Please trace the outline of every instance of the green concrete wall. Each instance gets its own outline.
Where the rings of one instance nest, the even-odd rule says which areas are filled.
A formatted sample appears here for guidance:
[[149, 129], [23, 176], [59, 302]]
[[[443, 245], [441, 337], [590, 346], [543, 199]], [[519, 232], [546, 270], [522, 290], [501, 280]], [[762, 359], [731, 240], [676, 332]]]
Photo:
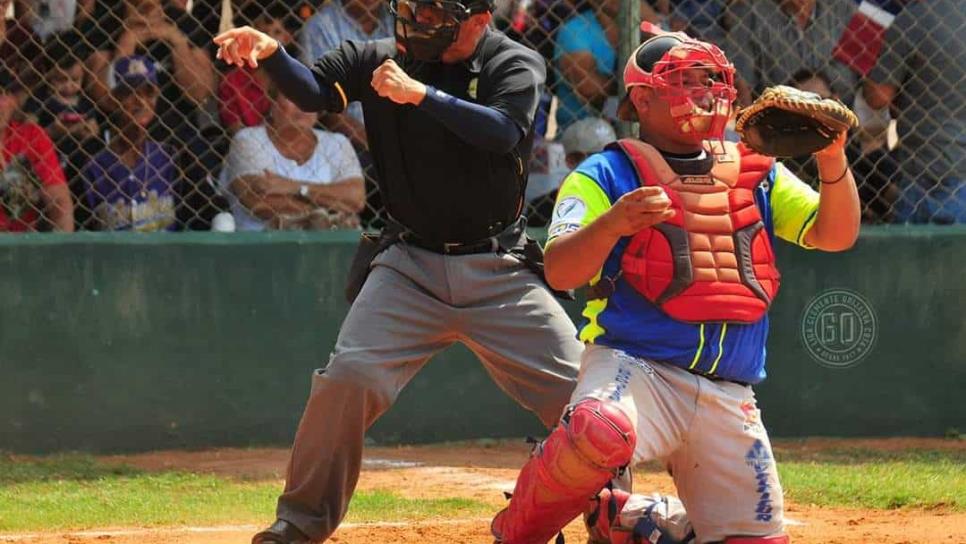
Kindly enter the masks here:
[[[346, 310], [341, 287], [356, 236], [352, 233], [120, 235], [85, 233], [74, 235], [0, 236], [0, 451], [33, 452], [69, 450], [124, 451], [160, 448], [274, 444], [289, 444], [307, 393], [312, 369], [324, 365]], [[775, 436], [939, 435], [951, 429], [966, 430], [964, 354], [966, 350], [964, 266], [966, 262], [966, 228], [888, 229], [868, 229], [853, 252], [837, 256], [782, 247], [778, 254], [785, 281], [774, 310], [769, 350], [769, 379], [757, 389], [767, 424]], [[541, 434], [537, 419], [515, 407], [489, 380], [467, 350], [457, 345], [432, 361], [404, 391], [398, 403], [369, 433], [376, 443], [413, 442]], [[853, 368], [833, 370], [811, 360], [801, 338], [802, 311], [816, 293], [832, 288], [855, 290], [868, 300], [877, 315], [878, 340], [870, 354]]]

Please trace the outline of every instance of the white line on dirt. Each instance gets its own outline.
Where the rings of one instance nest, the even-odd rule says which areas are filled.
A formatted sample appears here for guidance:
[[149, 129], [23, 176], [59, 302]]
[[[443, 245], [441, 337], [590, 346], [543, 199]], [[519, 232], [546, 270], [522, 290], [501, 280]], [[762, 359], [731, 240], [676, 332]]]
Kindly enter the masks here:
[[404, 461], [387, 459], [373, 458], [363, 458], [362, 463], [363, 468], [373, 469], [378, 468], [385, 468], [389, 469], [398, 468], [410, 468], [423, 466], [423, 463], [410, 461]]
[[[66, 537], [104, 538], [111, 537], [134, 536], [144, 534], [179, 534], [233, 532], [255, 532], [265, 527], [256, 525], [225, 525], [208, 527], [168, 527], [104, 530], [70, 531], [53, 531], [41, 533], [29, 533], [0, 535], [0, 542], [21, 542], [43, 538], [48, 538], [52, 535], [60, 535]], [[365, 528], [380, 528], [459, 525], [472, 523], [489, 522], [491, 518], [464, 518], [445, 520], [430, 520], [411, 522], [381, 522], [347, 523], [340, 524], [340, 529]]]

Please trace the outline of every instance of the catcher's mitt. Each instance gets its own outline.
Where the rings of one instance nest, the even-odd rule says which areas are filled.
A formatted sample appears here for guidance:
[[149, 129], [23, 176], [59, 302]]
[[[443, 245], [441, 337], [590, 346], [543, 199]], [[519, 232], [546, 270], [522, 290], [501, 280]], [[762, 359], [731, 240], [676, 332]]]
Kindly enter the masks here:
[[736, 129], [744, 143], [754, 150], [762, 154], [775, 157], [796, 157], [809, 155], [826, 147], [834, 141], [841, 132], [858, 126], [858, 119], [852, 111], [838, 100], [822, 98], [816, 94], [785, 86], [768, 87], [753, 104], [739, 112], [736, 122]]

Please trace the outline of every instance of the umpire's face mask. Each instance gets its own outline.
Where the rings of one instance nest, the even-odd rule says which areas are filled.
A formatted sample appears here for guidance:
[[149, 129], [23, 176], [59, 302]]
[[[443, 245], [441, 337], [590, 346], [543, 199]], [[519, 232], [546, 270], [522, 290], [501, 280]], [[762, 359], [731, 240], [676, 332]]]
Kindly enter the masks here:
[[395, 19], [395, 31], [397, 46], [405, 55], [416, 60], [426, 62], [438, 62], [444, 51], [457, 40], [461, 23], [471, 15], [472, 11], [463, 4], [453, 1], [407, 0], [391, 0], [390, 7]]

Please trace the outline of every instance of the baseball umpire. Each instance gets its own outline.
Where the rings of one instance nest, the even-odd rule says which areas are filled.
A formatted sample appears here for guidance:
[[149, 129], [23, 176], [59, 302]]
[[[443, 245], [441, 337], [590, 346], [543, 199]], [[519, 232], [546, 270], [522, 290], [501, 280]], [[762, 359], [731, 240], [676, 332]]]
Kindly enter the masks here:
[[649, 507], [640, 526], [627, 527], [621, 513], [628, 498], [625, 493], [604, 491], [590, 503], [615, 472], [633, 461], [660, 460], [668, 467], [691, 522], [696, 543], [785, 544], [782, 494], [769, 440], [761, 421], [752, 386], [764, 380], [768, 310], [781, 281], [772, 250], [775, 236], [805, 248], [838, 251], [850, 248], [858, 236], [860, 212], [857, 190], [844, 153], [845, 132], [831, 135], [831, 144], [816, 153], [821, 191], [816, 192], [773, 159], [722, 139], [735, 97], [734, 69], [719, 48], [680, 34], [663, 34], [645, 41], [629, 58], [623, 76], [628, 95], [618, 110], [623, 119], [640, 122], [640, 139], [626, 139], [587, 159], [565, 179], [557, 198], [546, 255], [547, 278], [556, 289], [591, 284], [579, 339], [586, 343], [577, 390], [560, 424], [536, 450], [520, 473], [510, 504], [492, 522], [496, 541], [508, 544], [543, 544], [595, 501], [586, 521], [595, 526], [591, 542], [679, 542], [654, 525]]
[[294, 441], [285, 489], [278, 502], [276, 523], [253, 538], [253, 543], [317, 542], [329, 537], [342, 520], [358, 480], [365, 433], [430, 357], [457, 341], [474, 351], [492, 378], [512, 399], [533, 412], [549, 427], [557, 422], [573, 391], [581, 349], [572, 323], [543, 282], [540, 247], [525, 236], [525, 219], [521, 216], [533, 133], [532, 124], [546, 73], [542, 57], [490, 28], [492, 0], [451, 1], [393, 0], [396, 39], [346, 43], [317, 60], [310, 70], [292, 59], [275, 40], [249, 27], [234, 29], [215, 37], [219, 57], [236, 65], [262, 65], [284, 94], [305, 110], [341, 112], [351, 100], [362, 102], [368, 139], [390, 222], [378, 239], [364, 239], [357, 254], [348, 291], [352, 303], [327, 367], [313, 373], [311, 393]]

